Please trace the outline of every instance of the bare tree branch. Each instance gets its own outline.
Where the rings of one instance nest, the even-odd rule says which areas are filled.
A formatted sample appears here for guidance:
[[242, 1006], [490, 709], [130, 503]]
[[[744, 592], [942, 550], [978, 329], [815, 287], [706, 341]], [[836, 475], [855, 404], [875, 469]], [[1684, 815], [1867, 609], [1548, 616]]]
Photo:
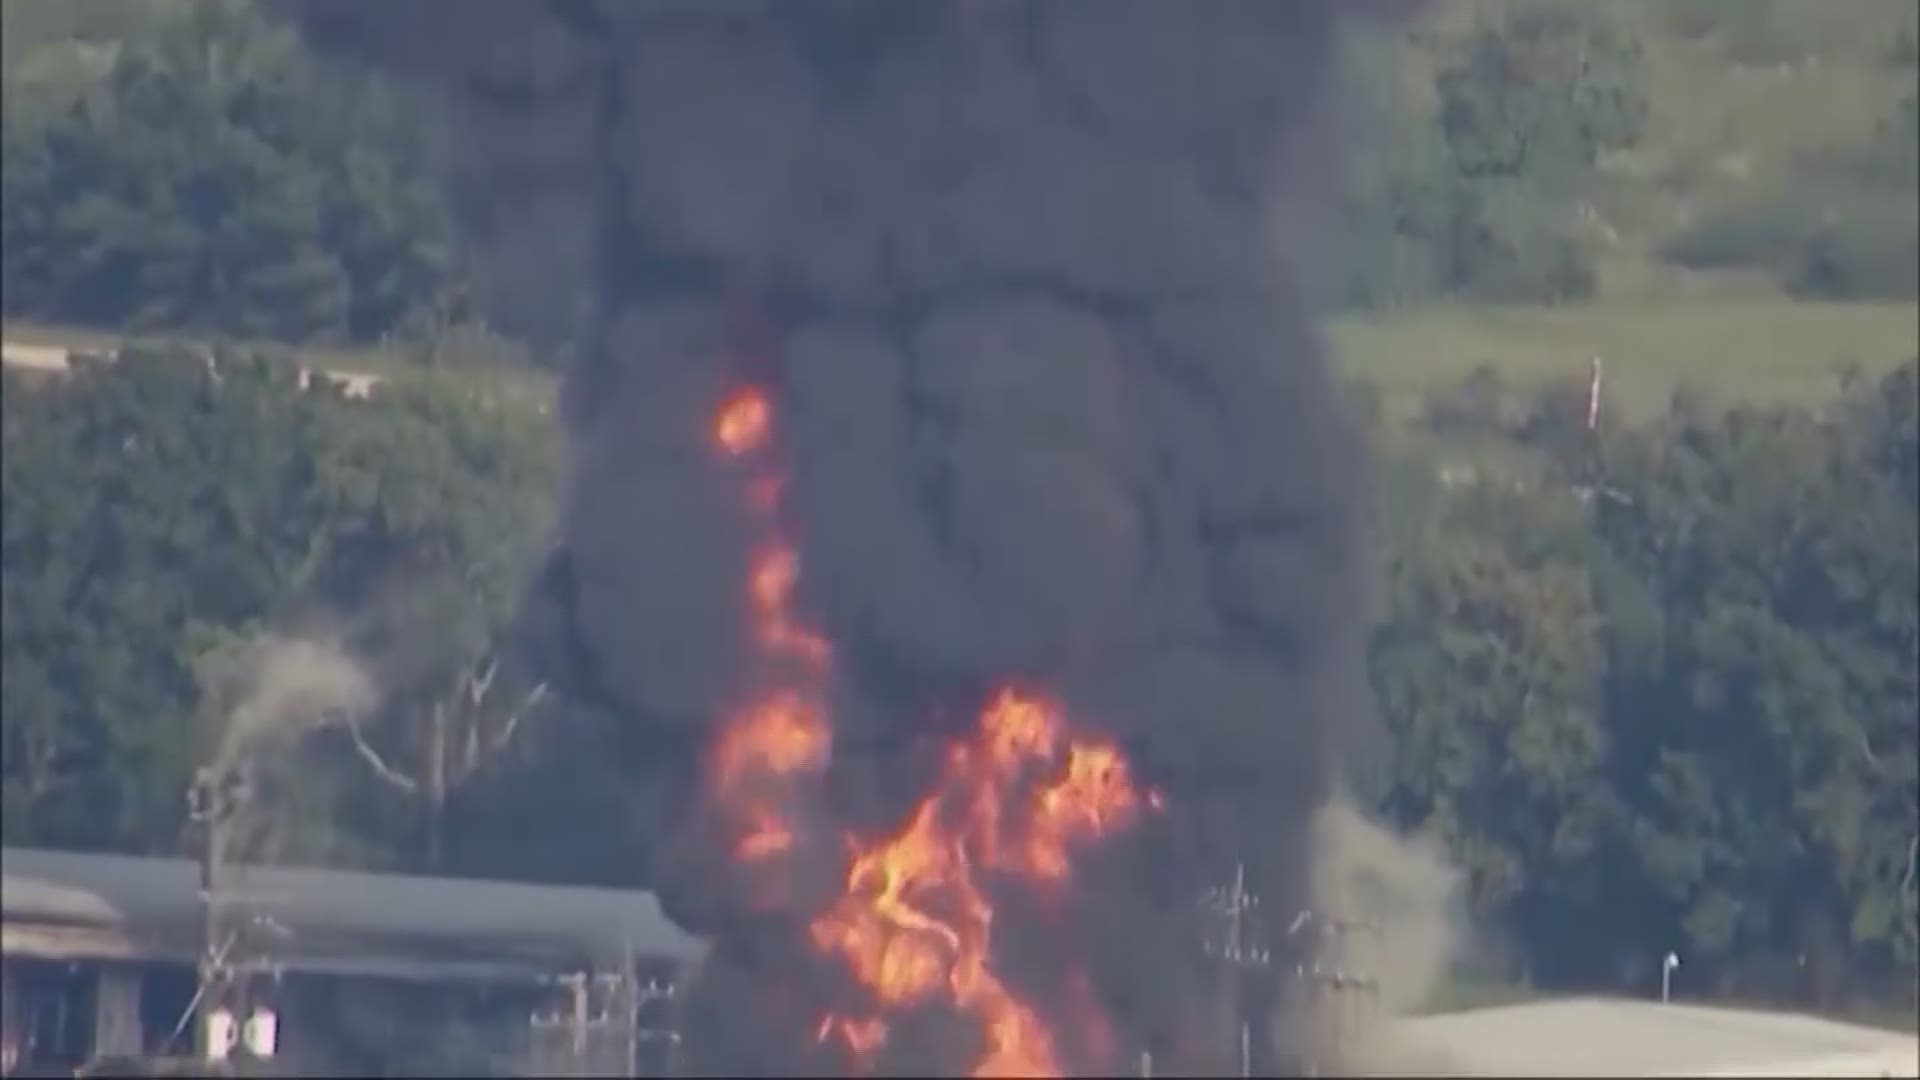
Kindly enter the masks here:
[[534, 710], [545, 697], [548, 691], [548, 683], [542, 682], [533, 688], [517, 709], [512, 713], [489, 749], [489, 755], [496, 754], [505, 749], [510, 742], [521, 719]]
[[1905, 896], [1913, 887], [1916, 875], [1916, 866], [1920, 861], [1920, 834], [1916, 834], [1910, 841], [1907, 864], [1899, 890], [1900, 895]]
[[77, 778], [71, 775], [62, 775], [59, 766], [62, 750], [54, 736], [37, 725], [28, 725], [23, 733], [24, 752], [22, 756], [25, 792], [29, 806], [35, 805], [58, 788], [71, 784]]
[[355, 749], [379, 777], [401, 790], [410, 794], [417, 792], [417, 785], [414, 780], [390, 767], [366, 740], [357, 716], [349, 714], [347, 726]]
[[507, 717], [499, 730], [483, 746], [480, 733], [481, 719], [476, 710], [470, 717], [466, 730], [466, 744], [458, 780], [463, 781], [478, 773], [485, 760], [505, 750], [511, 742], [522, 719], [534, 710], [548, 693], [548, 685], [544, 681], [533, 688]]
[[462, 776], [471, 774], [476, 768], [482, 752], [480, 737], [480, 710], [499, 670], [497, 657], [491, 650], [477, 655], [470, 660], [462, 679], [466, 696], [469, 721], [466, 727], [461, 767]]
[[[497, 732], [489, 739], [482, 732], [484, 720], [481, 708], [497, 679], [500, 668], [497, 656], [487, 653], [475, 658], [462, 678], [463, 688], [457, 692], [465, 699], [463, 711], [466, 730], [457, 737], [461, 743], [458, 768], [443, 777], [444, 786], [450, 788], [461, 784], [479, 772], [486, 759], [505, 750], [511, 743], [522, 720], [543, 702], [550, 690], [545, 681], [533, 688], [505, 718]], [[349, 715], [344, 719], [355, 750], [377, 776], [397, 789], [410, 795], [420, 794], [420, 782], [392, 767], [369, 743], [357, 717]], [[432, 706], [436, 715], [444, 715], [448, 703], [444, 700]]]
[[497, 657], [490, 652], [484, 656], [486, 661], [484, 668], [470, 673], [467, 680], [470, 704], [476, 708], [482, 703], [498, 673], [499, 665]]
[[1882, 763], [1874, 752], [1864, 728], [1856, 731], [1859, 750], [1872, 773], [1876, 776], [1884, 776], [1884, 769]]

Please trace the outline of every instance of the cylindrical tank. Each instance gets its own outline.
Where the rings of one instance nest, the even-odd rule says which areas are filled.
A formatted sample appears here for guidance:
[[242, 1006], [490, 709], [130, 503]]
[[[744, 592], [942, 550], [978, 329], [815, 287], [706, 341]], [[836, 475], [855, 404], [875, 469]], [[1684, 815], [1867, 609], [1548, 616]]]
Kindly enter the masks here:
[[206, 1017], [206, 1051], [209, 1061], [225, 1061], [235, 1043], [237, 1032], [235, 1018], [230, 1010], [222, 1007], [212, 1010]]
[[267, 1059], [274, 1055], [277, 1044], [277, 1015], [271, 1008], [261, 1007], [254, 1010], [245, 1023], [242, 1038], [247, 1051], [256, 1058]]

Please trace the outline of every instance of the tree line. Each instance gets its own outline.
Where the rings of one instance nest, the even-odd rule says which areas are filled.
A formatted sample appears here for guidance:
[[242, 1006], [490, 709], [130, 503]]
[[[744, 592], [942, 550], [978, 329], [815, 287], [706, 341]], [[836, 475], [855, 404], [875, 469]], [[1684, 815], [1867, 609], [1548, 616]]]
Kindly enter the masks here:
[[[1911, 988], [1916, 958], [1916, 661], [1920, 555], [1920, 363], [1875, 380], [1853, 380], [1821, 404], [1718, 409], [1681, 394], [1657, 417], [1588, 433], [1581, 387], [1517, 392], [1485, 372], [1437, 395], [1415, 423], [1378, 423], [1376, 536], [1385, 588], [1373, 633], [1370, 676], [1396, 751], [1373, 793], [1383, 816], [1442, 838], [1463, 871], [1476, 921], [1499, 930], [1513, 952], [1505, 975], [1556, 985], [1628, 986], [1670, 947], [1724, 991], [1826, 1002]], [[159, 852], [183, 843], [186, 781], [233, 721], [232, 657], [266, 631], [329, 634], [373, 665], [382, 700], [364, 721], [318, 729], [298, 748], [298, 827], [280, 856], [511, 874], [578, 873], [563, 845], [506, 845], [499, 835], [600, 798], [607, 873], [644, 862], [622, 836], [618, 818], [641, 813], [647, 748], [623, 743], [617, 726], [542, 697], [516, 669], [509, 631], [518, 591], [545, 540], [555, 465], [543, 409], [441, 373], [397, 381], [356, 402], [267, 355], [153, 346], [36, 386], [5, 376], [0, 678], [5, 842]], [[1459, 445], [1474, 445], [1472, 473], [1433, 464]]]
[[[1415, 423], [1375, 417], [1382, 596], [1370, 674], [1398, 752], [1373, 791], [1381, 814], [1441, 836], [1464, 869], [1477, 920], [1504, 929], [1515, 977], [1592, 987], [1632, 984], [1670, 947], [1722, 989], [1801, 1000], [1911, 991], [1916, 967], [1916, 490], [1916, 364], [1880, 380], [1853, 379], [1828, 402], [1724, 409], [1681, 393], [1657, 416], [1587, 431], [1582, 386], [1522, 392], [1485, 371], [1436, 395]], [[498, 386], [428, 370], [391, 381], [365, 402], [301, 380], [273, 351], [153, 345], [43, 385], [5, 374], [0, 669], [0, 833], [7, 842], [153, 852], [179, 848], [187, 779], [231, 723], [249, 650], [268, 632], [317, 632], [376, 662], [381, 701], [368, 717], [312, 731], [282, 792], [301, 806], [285, 857], [535, 875], [580, 868], [558, 846], [487, 843], [545, 814], [604, 813], [607, 874], [633, 863], [618, 821], [646, 811], [633, 783], [649, 748], [626, 744], [617, 725], [541, 695], [515, 667], [508, 629], [519, 586], [545, 538], [555, 480], [549, 416]], [[3, 288], [7, 317], [292, 342], [427, 338], [464, 319], [458, 252], [405, 110], [381, 85], [317, 67], [251, 3], [6, 3]], [[1323, 268], [1336, 301], [1385, 305], [1427, 296], [1569, 297], [1591, 287], [1591, 258], [1557, 217], [1595, 161], [1641, 135], [1637, 44], [1623, 28], [1563, 6], [1519, 5], [1483, 23], [1436, 69], [1417, 138], [1361, 164], [1341, 227], [1354, 263]], [[1821, 280], [1872, 281], [1842, 238], [1817, 230], [1779, 255]], [[1911, 100], [1893, 130], [1911, 147]], [[1469, 457], [1473, 470], [1433, 467], [1451, 453]]]
[[259, 4], [221, 1], [143, 5], [9, 3], [7, 36], [25, 38], [7, 59], [5, 96], [3, 254], [6, 316], [59, 324], [198, 332], [281, 342], [367, 342], [406, 332], [459, 303], [446, 215], [421, 159], [421, 133], [396, 95], [372, 80], [317, 65], [289, 30], [265, 19]]
[[[381, 342], [479, 322], [467, 303], [459, 244], [424, 157], [431, 133], [402, 97], [374, 78], [317, 62], [290, 31], [247, 0], [22, 0], [6, 5], [4, 183], [0, 260], [8, 319], [201, 333], [280, 342]], [[1337, 195], [1339, 244], [1320, 245], [1301, 273], [1328, 305], [1386, 307], [1453, 299], [1530, 303], [1580, 301], [1599, 289], [1599, 204], [1621, 201], [1617, 161], [1642, 149], [1651, 116], [1642, 23], [1598, 6], [1488, 2], [1465, 29], [1441, 34], [1423, 20], [1392, 31], [1357, 31], [1348, 46], [1358, 91], [1375, 113]], [[1757, 269], [1795, 295], [1854, 298], [1914, 295], [1916, 106], [1911, 92], [1885, 112], [1870, 138], [1799, 165], [1775, 187], [1737, 186], [1744, 194], [1704, 201], [1691, 224], [1659, 241], [1658, 259], [1690, 270]], [[1684, 33], [1730, 35], [1751, 23], [1724, 6], [1666, 14]], [[558, 361], [565, 326], [542, 328], [529, 356]], [[1916, 61], [1912, 45], [1888, 51], [1887, 65], [1909, 71]]]
[[[1436, 831], [1466, 872], [1474, 911], [1513, 934], [1525, 975], [1541, 982], [1642, 987], [1670, 948], [1720, 991], [1828, 1003], [1879, 991], [1910, 1001], [1915, 970], [1920, 812], [1916, 755], [1920, 518], [1916, 431], [1920, 365], [1912, 362], [1877, 381], [1851, 377], [1830, 403], [1718, 409], [1682, 391], [1659, 416], [1590, 433], [1581, 386], [1515, 396], [1486, 371], [1435, 397], [1419, 424], [1384, 435], [1380, 524], [1388, 596], [1373, 639], [1372, 678], [1399, 755], [1381, 805], [1402, 825]], [[1476, 446], [1474, 475], [1434, 472], [1434, 440]]]
[[[359, 777], [362, 760], [379, 760], [381, 788], [296, 784], [315, 828], [286, 838], [282, 857], [387, 864], [433, 851], [446, 794], [478, 768], [468, 743], [493, 747], [522, 688], [501, 677], [500, 633], [543, 542], [555, 479], [549, 416], [525, 400], [443, 374], [382, 385], [369, 400], [353, 400], [327, 379], [302, 380], [287, 357], [175, 346], [128, 347], [116, 361], [85, 360], [67, 377], [6, 374], [0, 502], [4, 502], [0, 724], [4, 724], [3, 834], [7, 842], [152, 852], [178, 851], [184, 838], [184, 784], [231, 734], [244, 696], [290, 692], [285, 686], [247, 687], [259, 644], [271, 636], [311, 636], [369, 660], [380, 706], [365, 722], [322, 730], [297, 749], [315, 757], [308, 778]], [[316, 676], [296, 669], [274, 677], [296, 689]], [[273, 715], [272, 723], [304, 723], [312, 717]]]

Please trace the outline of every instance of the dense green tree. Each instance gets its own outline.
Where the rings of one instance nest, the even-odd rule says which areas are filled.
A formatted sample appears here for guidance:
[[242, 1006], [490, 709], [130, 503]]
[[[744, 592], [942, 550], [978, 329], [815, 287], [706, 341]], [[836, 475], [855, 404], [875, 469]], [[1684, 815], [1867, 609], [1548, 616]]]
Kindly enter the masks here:
[[[49, 385], [26, 386], [10, 375], [5, 403], [4, 689], [6, 835], [8, 840], [165, 850], [176, 841], [186, 777], [211, 751], [208, 712], [207, 649], [229, 649], [263, 632], [330, 631], [370, 670], [385, 706], [365, 723], [374, 741], [415, 740], [435, 705], [469, 695], [507, 612], [519, 565], [542, 532], [552, 464], [542, 415], [522, 399], [491, 396], [446, 378], [376, 390], [370, 400], [349, 399], [323, 379], [305, 387], [292, 364], [251, 355], [176, 349], [130, 350], [116, 363], [93, 363]], [[368, 781], [359, 759], [337, 747], [331, 757]]]
[[1602, 154], [1636, 145], [1648, 119], [1641, 88], [1639, 42], [1624, 25], [1572, 4], [1528, 3], [1500, 6], [1431, 59], [1438, 69], [1420, 94], [1395, 89], [1394, 69], [1424, 49], [1412, 31], [1396, 50], [1364, 34], [1350, 51], [1365, 73], [1380, 135], [1360, 147], [1340, 203], [1341, 243], [1328, 264], [1313, 269], [1335, 303], [1384, 306], [1448, 295], [1500, 302], [1558, 302], [1591, 296], [1597, 280], [1577, 213], [1583, 186], [1591, 184]]
[[315, 66], [287, 30], [267, 22], [255, 5], [222, 1], [195, 3], [101, 52], [104, 73], [78, 93], [26, 96], [7, 110], [4, 170], [4, 304], [7, 316], [99, 326], [210, 330], [234, 336], [283, 340], [371, 339], [395, 329], [440, 292], [447, 273], [446, 243], [437, 197], [425, 178], [403, 108], [376, 84]]
[[[1655, 421], [1588, 433], [1576, 386], [1548, 387], [1534, 401], [1516, 401], [1488, 374], [1436, 398], [1414, 433], [1383, 440], [1381, 531], [1389, 590], [1373, 653], [1373, 679], [1400, 754], [1387, 807], [1402, 821], [1448, 837], [1482, 919], [1515, 936], [1530, 976], [1562, 985], [1647, 985], [1668, 948], [1682, 950], [1695, 977], [1728, 993], [1831, 1004], [1910, 988], [1915, 969], [1916, 844], [1920, 837], [1915, 785], [1916, 607], [1920, 600], [1920, 364], [1873, 383], [1856, 380], [1829, 406], [1715, 410], [1683, 395]], [[1445, 462], [1466, 450], [1474, 468]]]
[[546, 417], [523, 401], [475, 386], [472, 380], [439, 374], [396, 387], [376, 409], [344, 410], [322, 483], [361, 529], [343, 541], [331, 592], [354, 617], [353, 642], [376, 667], [387, 707], [378, 726], [351, 731], [357, 753], [377, 778], [412, 807], [422, 860], [438, 865], [449, 797], [493, 764], [545, 697], [543, 687], [525, 684], [501, 639], [545, 537], [551, 493], [556, 486]]
[[[1694, 953], [1730, 982], [1768, 989], [1805, 979], [1794, 991], [1828, 998], [1843, 989], [1842, 971], [1912, 964], [1912, 899], [1900, 883], [1916, 825], [1914, 774], [1916, 537], [1914, 494], [1895, 479], [1914, 453], [1910, 434], [1902, 448], [1896, 420], [1865, 440], [1860, 425], [1803, 411], [1737, 410], [1719, 418], [1677, 424], [1614, 474], [1633, 501], [1606, 518], [1608, 545], [1637, 567], [1661, 609], [1657, 623], [1616, 666], [1610, 724], [1618, 741], [1616, 784], [1637, 813], [1633, 826], [1649, 889], [1664, 897]], [[1883, 387], [1890, 417], [1900, 413], [1890, 400], [1912, 384], [1908, 373]], [[1876, 449], [1893, 461], [1892, 476], [1875, 468]]]
[[1580, 506], [1567, 491], [1524, 485], [1509, 477], [1450, 472], [1444, 499], [1427, 499], [1415, 518], [1402, 517], [1389, 542], [1387, 613], [1375, 636], [1372, 676], [1400, 756], [1388, 809], [1404, 824], [1433, 830], [1447, 839], [1468, 877], [1471, 901], [1481, 914], [1501, 923], [1572, 902], [1561, 895], [1583, 889], [1603, 832], [1606, 810], [1600, 773], [1608, 745], [1597, 692], [1604, 659], [1598, 614], [1589, 579]]
[[325, 555], [325, 507], [312, 498], [317, 413], [299, 389], [292, 366], [223, 355], [216, 367], [195, 350], [130, 351], [120, 364], [93, 363], [50, 385], [27, 389], [11, 374], [5, 398], [4, 514], [4, 703], [7, 836], [94, 846], [163, 847], [171, 843], [187, 769], [203, 748], [192, 726], [191, 627], [258, 619], [309, 578]]
[[1479, 24], [1435, 79], [1440, 128], [1462, 175], [1560, 184], [1592, 167], [1604, 151], [1632, 147], [1643, 133], [1648, 111], [1639, 80], [1640, 46], [1631, 31], [1586, 6], [1563, 4], [1526, 4], [1504, 9], [1500, 18]]

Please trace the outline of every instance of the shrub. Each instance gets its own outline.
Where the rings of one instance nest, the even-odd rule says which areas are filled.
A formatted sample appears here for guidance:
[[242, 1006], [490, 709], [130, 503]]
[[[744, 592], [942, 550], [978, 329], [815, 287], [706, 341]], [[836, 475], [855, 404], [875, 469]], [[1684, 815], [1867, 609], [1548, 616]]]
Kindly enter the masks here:
[[1920, 215], [1910, 202], [1904, 206], [1855, 208], [1815, 227], [1800, 241], [1782, 272], [1783, 284], [1793, 295], [1826, 299], [1894, 299], [1920, 296], [1920, 241], [1915, 236], [1920, 227]]
[[1805, 208], [1782, 198], [1744, 198], [1710, 209], [1663, 244], [1659, 254], [1666, 261], [1685, 268], [1702, 270], [1744, 267], [1779, 267], [1802, 243], [1812, 228]]

